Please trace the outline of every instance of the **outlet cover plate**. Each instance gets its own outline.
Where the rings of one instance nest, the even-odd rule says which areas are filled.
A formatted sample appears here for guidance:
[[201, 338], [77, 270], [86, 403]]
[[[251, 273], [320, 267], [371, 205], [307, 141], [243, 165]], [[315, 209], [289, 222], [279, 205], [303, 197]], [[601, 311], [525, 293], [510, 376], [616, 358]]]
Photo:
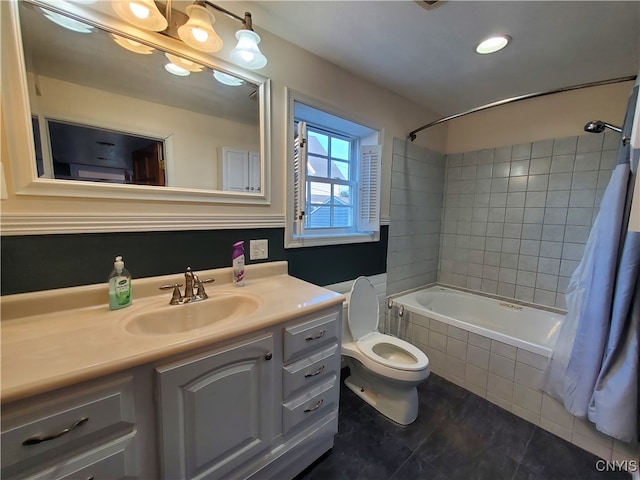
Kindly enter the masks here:
[[250, 240], [250, 260], [268, 259], [268, 239], [263, 239], [261, 240]]

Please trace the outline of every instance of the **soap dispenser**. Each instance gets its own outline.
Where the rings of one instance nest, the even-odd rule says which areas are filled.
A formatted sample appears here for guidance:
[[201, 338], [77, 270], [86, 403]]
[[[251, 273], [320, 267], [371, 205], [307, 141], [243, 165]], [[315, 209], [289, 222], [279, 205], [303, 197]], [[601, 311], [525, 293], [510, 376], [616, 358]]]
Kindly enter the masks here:
[[131, 274], [124, 268], [124, 262], [121, 256], [116, 256], [114, 263], [114, 268], [108, 278], [109, 298], [109, 306], [110, 310], [114, 310], [126, 307], [132, 304]]

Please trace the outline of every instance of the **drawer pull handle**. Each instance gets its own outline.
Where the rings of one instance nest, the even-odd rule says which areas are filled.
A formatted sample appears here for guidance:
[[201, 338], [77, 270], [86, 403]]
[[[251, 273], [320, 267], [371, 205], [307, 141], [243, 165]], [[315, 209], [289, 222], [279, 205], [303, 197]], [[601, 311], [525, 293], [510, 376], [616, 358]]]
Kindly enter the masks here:
[[305, 374], [304, 377], [307, 378], [319, 375], [321, 373], [322, 373], [325, 367], [323, 364], [321, 367], [314, 372]]
[[316, 404], [311, 407], [306, 408], [304, 411], [304, 413], [308, 413], [317, 410], [323, 403], [323, 399], [320, 399]]
[[64, 429], [57, 433], [53, 434], [38, 436], [34, 436], [29, 438], [22, 442], [23, 445], [33, 445], [52, 440], [56, 439], [70, 432], [80, 426], [88, 422], [89, 418], [87, 417], [83, 417], [75, 422], [75, 423], [68, 428]]
[[318, 333], [314, 335], [308, 336], [304, 339], [307, 341], [312, 341], [320, 338], [324, 336], [326, 332], [327, 331], [323, 330]]

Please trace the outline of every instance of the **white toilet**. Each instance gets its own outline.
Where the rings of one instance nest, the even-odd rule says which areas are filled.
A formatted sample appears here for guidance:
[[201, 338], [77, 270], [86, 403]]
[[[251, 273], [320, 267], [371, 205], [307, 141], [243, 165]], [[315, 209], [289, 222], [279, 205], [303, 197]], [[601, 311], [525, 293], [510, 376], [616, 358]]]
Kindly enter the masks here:
[[418, 401], [417, 386], [429, 376], [429, 358], [416, 347], [401, 339], [378, 332], [379, 305], [375, 289], [367, 277], [359, 277], [353, 284], [347, 306], [347, 321], [343, 322], [342, 353], [350, 370], [350, 376], [343, 381], [351, 390], [381, 413], [399, 424], [408, 425], [418, 417]]

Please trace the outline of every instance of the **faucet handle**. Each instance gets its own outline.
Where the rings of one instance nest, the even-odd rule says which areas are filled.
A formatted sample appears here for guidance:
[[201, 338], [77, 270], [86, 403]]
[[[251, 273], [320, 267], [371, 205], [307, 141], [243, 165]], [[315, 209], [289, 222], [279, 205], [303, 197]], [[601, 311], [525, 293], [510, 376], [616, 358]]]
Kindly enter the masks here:
[[211, 283], [215, 282], [215, 279], [210, 278], [203, 280], [199, 280], [201, 279], [197, 278], [196, 283], [196, 296], [198, 296], [202, 299], [204, 299], [208, 298], [208, 297], [205, 291], [204, 286], [203, 284], [207, 283]]
[[180, 291], [180, 287], [184, 285], [176, 283], [175, 284], [171, 284], [163, 285], [158, 288], [161, 290], [166, 290], [173, 289], [172, 297], [169, 304], [174, 305], [179, 304], [182, 298], [182, 296]]

